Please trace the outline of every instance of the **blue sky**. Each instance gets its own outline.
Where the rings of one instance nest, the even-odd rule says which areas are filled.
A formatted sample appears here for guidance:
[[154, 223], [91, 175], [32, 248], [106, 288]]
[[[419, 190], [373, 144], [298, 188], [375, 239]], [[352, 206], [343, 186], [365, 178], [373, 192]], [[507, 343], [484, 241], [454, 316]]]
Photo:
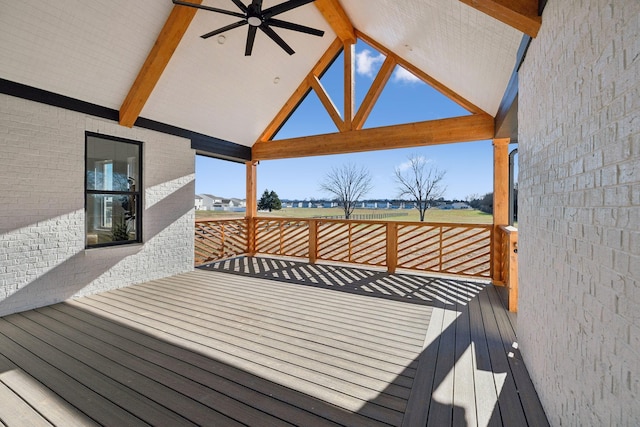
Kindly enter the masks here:
[[[493, 148], [490, 141], [473, 142], [339, 155], [265, 161], [260, 162], [258, 169], [258, 196], [266, 189], [275, 191], [281, 199], [319, 199], [329, 196], [318, 189], [321, 183], [332, 168], [351, 163], [365, 167], [372, 176], [373, 190], [365, 197], [375, 199], [395, 198], [398, 194], [398, 187], [394, 180], [394, 168], [403, 166], [411, 156], [421, 156], [429, 160], [430, 165], [446, 172], [444, 183], [447, 188], [445, 198], [462, 200], [473, 194], [483, 195], [492, 191]], [[464, 115], [468, 112], [400, 67], [397, 67], [382, 93], [364, 126], [367, 128]], [[245, 165], [198, 156], [196, 160], [196, 194], [207, 193], [225, 197], [245, 198]], [[309, 95], [279, 132], [274, 139], [278, 139], [336, 132], [336, 128], [313, 91]], [[356, 110], [385, 58], [374, 49], [360, 41], [356, 46]], [[343, 109], [342, 54], [322, 78], [321, 82], [341, 114]]]

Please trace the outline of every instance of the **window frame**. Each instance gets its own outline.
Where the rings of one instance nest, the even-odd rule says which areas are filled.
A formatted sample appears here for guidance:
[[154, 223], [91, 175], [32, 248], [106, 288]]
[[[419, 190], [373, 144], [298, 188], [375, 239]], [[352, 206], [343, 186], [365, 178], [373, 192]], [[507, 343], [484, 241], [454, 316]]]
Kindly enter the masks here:
[[[84, 235], [85, 249], [90, 249], [135, 244], [139, 244], [143, 242], [142, 235], [142, 219], [143, 173], [143, 142], [87, 131], [86, 130], [85, 135], [84, 170], [84, 213], [85, 225]], [[130, 144], [137, 146], [137, 169], [138, 169], [136, 186], [134, 191], [127, 191], [95, 189], [89, 189], [88, 175], [88, 163], [89, 139], [94, 138], [103, 140], [107, 142], [114, 142]], [[134, 196], [135, 204], [135, 239], [127, 240], [120, 240], [93, 244], [89, 244], [88, 239], [88, 208], [87, 204], [90, 195], [110, 195], [114, 198], [121, 196]], [[106, 160], [102, 160], [106, 165]]]

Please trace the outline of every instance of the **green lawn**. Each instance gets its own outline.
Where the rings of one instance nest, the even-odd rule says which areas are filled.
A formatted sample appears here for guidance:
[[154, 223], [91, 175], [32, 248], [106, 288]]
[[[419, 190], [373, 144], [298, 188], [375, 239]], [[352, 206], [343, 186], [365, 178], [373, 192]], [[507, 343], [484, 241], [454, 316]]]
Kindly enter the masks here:
[[[477, 210], [452, 210], [430, 209], [425, 214], [425, 222], [467, 223], [478, 224], [491, 224], [493, 220], [492, 215], [481, 212]], [[338, 208], [286, 208], [281, 210], [270, 212], [259, 212], [257, 216], [264, 217], [273, 217], [306, 218], [316, 217], [337, 216], [342, 214], [342, 210]], [[376, 214], [387, 213], [391, 214], [402, 213], [409, 214], [405, 216], [392, 216], [386, 219], [390, 221], [420, 221], [417, 209], [405, 210], [369, 209], [356, 209], [353, 214]], [[238, 213], [219, 211], [196, 211], [196, 219], [204, 219], [239, 218], [244, 216], [243, 212]]]

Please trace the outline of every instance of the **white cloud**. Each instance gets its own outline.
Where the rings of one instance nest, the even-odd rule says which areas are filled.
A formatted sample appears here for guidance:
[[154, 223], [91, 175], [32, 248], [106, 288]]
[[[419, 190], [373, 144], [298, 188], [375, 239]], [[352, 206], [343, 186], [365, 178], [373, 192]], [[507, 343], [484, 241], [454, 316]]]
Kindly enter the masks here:
[[402, 172], [403, 172], [412, 168], [412, 166], [413, 162], [417, 162], [417, 163], [422, 165], [427, 164], [432, 162], [432, 160], [427, 158], [423, 156], [415, 156], [417, 157], [412, 157], [406, 161], [398, 165], [397, 168]]
[[411, 84], [415, 83], [420, 82], [420, 79], [413, 74], [408, 71], [404, 68], [399, 66], [397, 67], [392, 76], [392, 81], [396, 83], [406, 83]]
[[355, 55], [355, 60], [356, 70], [357, 74], [370, 77], [373, 77], [385, 59], [384, 55], [380, 54], [374, 55], [369, 49], [365, 49]]

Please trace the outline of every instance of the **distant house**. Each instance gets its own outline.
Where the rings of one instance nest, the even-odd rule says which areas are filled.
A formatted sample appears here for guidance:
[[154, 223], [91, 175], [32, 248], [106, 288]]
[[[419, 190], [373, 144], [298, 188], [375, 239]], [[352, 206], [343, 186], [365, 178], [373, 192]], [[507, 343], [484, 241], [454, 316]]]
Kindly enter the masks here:
[[[240, 211], [246, 208], [246, 199], [230, 198], [226, 198], [209, 194], [200, 194], [195, 196], [196, 198], [196, 209], [201, 210], [207, 210]], [[200, 197], [200, 203], [198, 200]]]
[[204, 210], [203, 207], [203, 199], [201, 196], [197, 195], [195, 195], [195, 210]]
[[447, 210], [457, 210], [468, 209], [472, 209], [471, 206], [464, 202], [454, 202], [452, 203], [448, 203], [442, 204], [438, 206], [440, 209]]
[[468, 204], [464, 202], [455, 202], [450, 205], [452, 205], [452, 209], [471, 209], [471, 206]]
[[209, 194], [198, 194], [200, 195], [196, 195], [196, 197], [201, 197], [202, 201], [202, 202], [201, 206], [202, 210], [214, 210], [214, 206], [217, 204], [221, 204], [222, 202], [222, 198]]

